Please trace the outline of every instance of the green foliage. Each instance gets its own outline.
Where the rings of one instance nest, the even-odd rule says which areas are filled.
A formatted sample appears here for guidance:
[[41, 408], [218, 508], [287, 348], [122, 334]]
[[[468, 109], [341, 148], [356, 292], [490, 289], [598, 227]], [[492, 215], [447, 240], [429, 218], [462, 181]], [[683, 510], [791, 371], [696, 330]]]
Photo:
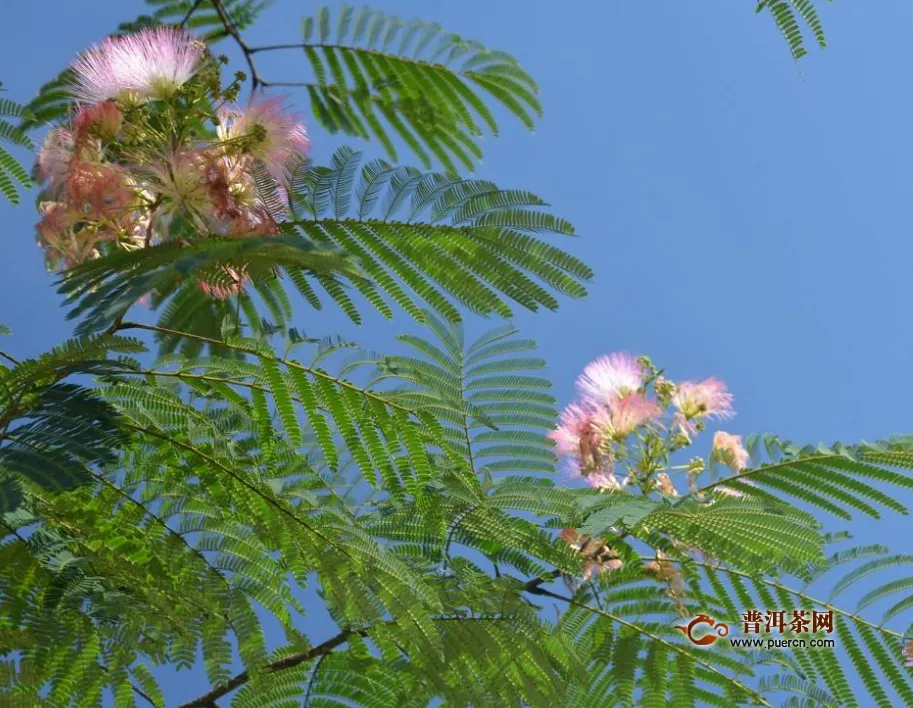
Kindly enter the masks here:
[[[900, 665], [901, 639], [913, 629], [911, 584], [902, 577], [877, 583], [876, 576], [910, 564], [912, 557], [890, 553], [884, 546], [845, 547], [817, 560], [801, 559], [792, 549], [778, 557], [779, 574], [766, 562], [743, 563], [730, 553], [715, 555], [723, 561], [697, 562], [687, 557], [679, 559], [691, 593], [705, 596], [703, 610], [712, 612], [714, 603], [718, 603], [717, 617], [739, 618], [740, 613], [752, 608], [785, 609], [825, 609], [833, 612], [837, 650], [797, 650], [793, 655], [795, 676], [764, 677], [757, 685], [765, 691], [803, 696], [814, 705], [897, 705], [896, 700], [911, 703], [913, 676]], [[736, 505], [761, 503], [790, 514], [796, 509], [795, 501], [848, 520], [853, 510], [878, 518], [879, 512], [872, 502], [906, 515], [906, 508], [872, 483], [910, 488], [911, 478], [890, 468], [913, 468], [913, 449], [908, 438], [896, 438], [873, 444], [799, 447], [770, 435], [752, 437], [748, 443], [756, 463], [766, 458], [766, 463], [705, 486], [693, 497], [707, 499], [722, 487], [738, 491], [742, 497], [725, 501]], [[851, 611], [835, 605], [836, 598], [862, 582], [866, 590]], [[766, 543], [787, 537], [787, 529], [781, 523], [758, 535], [756, 542]], [[867, 692], [865, 696], [853, 695], [845, 676], [858, 674]], [[879, 618], [866, 619], [862, 611], [879, 602], [885, 609]], [[827, 543], [841, 543], [849, 539], [849, 533], [824, 536]], [[780, 576], [785, 573], [797, 579], [794, 585]], [[834, 573], [847, 566], [853, 566], [835, 579]], [[821, 596], [808, 588], [825, 588]], [[688, 567], [699, 569], [697, 574], [685, 572]], [[790, 547], [798, 537], [790, 532]], [[897, 626], [897, 618], [905, 618], [905, 625]], [[689, 496], [681, 504], [694, 503]]]
[[[911, 559], [863, 550], [822, 557], [820, 528], [811, 517], [762, 490], [778, 475], [794, 479], [821, 465], [856, 477], [909, 486], [908, 478], [883, 466], [913, 466], [913, 452], [905, 439], [848, 448], [799, 448], [771, 437], [751, 441], [756, 454], [765, 441], [769, 463], [712, 484], [677, 503], [565, 487], [547, 478], [555, 463], [547, 433], [555, 423], [554, 401], [530, 340], [519, 339], [513, 327], [499, 327], [466, 345], [461, 326], [422, 312], [432, 337], [401, 336], [411, 355], [361, 356], [344, 341], [315, 341], [290, 331], [287, 350], [313, 347], [311, 363], [279, 355], [264, 337], [240, 337], [230, 317], [216, 337], [222, 355], [170, 354], [149, 368], [106, 352], [139, 350], [134, 340], [87, 340], [9, 370], [28, 382], [87, 372], [102, 378], [92, 395], [129, 435], [121, 440], [102, 440], [102, 449], [122, 453], [87, 461], [78, 417], [93, 409], [83, 399], [50, 415], [38, 392], [34, 409], [42, 445], [71, 453], [94, 484], [56, 493], [19, 471], [22, 505], [2, 523], [8, 530], [38, 529], [2, 547], [5, 577], [39, 578], [40, 597], [28, 583], [0, 594], [4, 614], [18, 618], [3, 645], [24, 652], [14, 689], [25, 697], [49, 680], [54, 697], [91, 706], [102, 687], [125, 682], [153, 696], [157, 689], [146, 663], [192, 666], [198, 650], [215, 691], [232, 679], [238, 659], [248, 672], [232, 704], [261, 705], [305, 695], [315, 704], [334, 694], [363, 704], [424, 705], [433, 698], [471, 705], [649, 705], [665, 699], [680, 705], [719, 705], [758, 698], [758, 691], [814, 697], [824, 703], [847, 700], [844, 665], [817, 654], [787, 674], [752, 685], [767, 665], [763, 657], [734, 650], [707, 652], [688, 644], [674, 628], [677, 619], [705, 612], [718, 616], [785, 597], [808, 599], [775, 577], [780, 568], [809, 581], [840, 563], [864, 562], [835, 586], [835, 593]], [[851, 666], [862, 675], [876, 705], [887, 700], [882, 684], [905, 697], [909, 678], [891, 662], [900, 635], [843, 610], [853, 626], [837, 627]], [[580, 559], [554, 540], [549, 529], [569, 526], [607, 538], [625, 562], [625, 569], [579, 585]], [[307, 643], [295, 628], [299, 591], [316, 584], [341, 633], [332, 647]], [[912, 606], [909, 584], [889, 580], [863, 598], [862, 607], [894, 595], [891, 620]], [[682, 578], [657, 577], [636, 559], [640, 542], [666, 551]], [[266, 609], [290, 644], [277, 652], [267, 652], [254, 606]], [[842, 480], [839, 500], [857, 510], [873, 492]], [[558, 623], [543, 620], [537, 598], [570, 605]], [[682, 549], [692, 545], [727, 562], [696, 564]], [[55, 653], [27, 645], [50, 632], [58, 638]], [[103, 292], [106, 279], [84, 275], [84, 294]], [[743, 490], [748, 498], [719, 498], [713, 490], [722, 485]], [[377, 367], [366, 386], [348, 377], [369, 364]], [[330, 358], [347, 353], [339, 374], [326, 370]], [[555, 576], [566, 576], [571, 596], [549, 585]], [[827, 501], [838, 498], [826, 484], [816, 491]], [[200, 340], [202, 335], [170, 331], [175, 339]], [[158, 329], [120, 321], [118, 328]], [[106, 625], [85, 618], [109, 617]]]
[[751, 677], [749, 655], [722, 647], [718, 650], [706, 651], [680, 640], [681, 633], [674, 631], [673, 624], [683, 610], [697, 612], [697, 607], [682, 608], [649, 585], [644, 584], [645, 577], [632, 572], [613, 580], [610, 589], [600, 585], [577, 594], [570, 608], [565, 612], [558, 630], [573, 642], [585, 659], [587, 680], [571, 685], [566, 705], [572, 708], [595, 706], [718, 705], [750, 705], [763, 699], [744, 682]]
[[343, 4], [334, 21], [327, 7], [318, 8], [316, 15], [302, 20], [303, 50], [317, 81], [307, 86], [313, 114], [326, 130], [380, 141], [391, 159], [398, 159], [393, 136], [407, 145], [427, 169], [435, 158], [447, 171], [455, 171], [458, 164], [471, 171], [482, 154], [477, 142], [484, 127], [497, 136], [499, 125], [484, 99], [490, 99], [531, 129], [542, 111], [535, 82], [508, 53], [489, 50], [477, 42], [444, 32], [439, 25], [415, 20], [408, 21], [365, 7], [358, 10]]
[[[99, 625], [96, 630], [106, 639], [93, 644], [87, 662], [122, 665], [121, 652], [142, 650], [149, 660], [194, 661], [195, 647], [200, 645], [210, 678], [216, 684], [226, 677], [233, 651], [223, 641], [233, 631], [243, 659], [255, 665], [267, 659], [260, 627], [251, 602], [269, 610], [293, 639], [300, 636], [290, 624], [290, 610], [301, 609], [291, 595], [285, 578], [290, 573], [304, 586], [309, 573], [317, 573], [326, 603], [355, 626], [382, 620], [390, 611], [407, 618], [400, 639], [428, 652], [427, 613], [441, 607], [431, 588], [358, 529], [330, 486], [333, 476], [323, 480], [279, 433], [268, 432], [272, 416], [256, 400], [228, 396], [237, 403], [231, 410], [212, 402], [199, 406], [177, 394], [166, 372], [127, 376], [125, 372], [99, 391], [124, 418], [135, 442], [125, 447], [117, 463], [105, 465], [98, 488], [50, 497], [37, 490], [28, 499], [28, 508], [39, 512], [42, 531], [56, 536], [66, 553], [75, 557], [70, 565], [102, 575], [104, 589], [75, 593], [72, 607], [55, 605], [63, 619], [41, 614], [48, 606], [42, 601], [19, 620], [31, 631], [67, 630], [67, 617], [84, 628], [82, 603], [90, 602], [90, 613], [116, 618], [119, 626]], [[72, 663], [87, 650], [79, 631], [50, 658], [36, 648], [21, 660], [26, 666], [53, 672], [52, 666], [63, 658]], [[80, 705], [94, 704], [90, 694], [96, 684], [58, 679], [53, 690]], [[150, 563], [161, 568], [155, 579], [139, 582]], [[55, 557], [45, 572], [36, 553], [34, 572], [55, 573]], [[261, 380], [273, 378], [263, 353]], [[159, 603], [164, 596], [176, 600], [166, 611]], [[210, 383], [215, 390], [232, 386], [217, 379]], [[316, 499], [328, 494], [319, 507], [309, 511]], [[181, 602], [182, 586], [194, 592]], [[12, 603], [17, 596], [9, 592], [4, 599]], [[112, 681], [95, 673], [92, 680]], [[38, 543], [33, 533], [27, 545]], [[101, 534], [86, 533], [95, 526]]]
[[[586, 295], [582, 283], [593, 275], [589, 265], [539, 239], [539, 234], [573, 235], [571, 224], [544, 211], [545, 201], [526, 191], [501, 189], [490, 181], [461, 178], [453, 174], [429, 173], [376, 160], [361, 164], [361, 154], [344, 147], [336, 152], [330, 166], [310, 168], [293, 192], [292, 204], [299, 218], [296, 225], [315, 243], [327, 248], [340, 248], [357, 259], [367, 279], [353, 284], [380, 313], [391, 318], [393, 311], [383, 294], [419, 321], [425, 319], [416, 296], [449, 320], [460, 320], [460, 312], [452, 300], [478, 314], [510, 316], [511, 310], [503, 296], [534, 312], [541, 307], [557, 310], [558, 302], [548, 289], [577, 298]], [[357, 310], [347, 296], [327, 290], [352, 319], [359, 321]]]
[[[911, 559], [870, 548], [822, 556], [823, 537], [810, 515], [771, 499], [717, 499], [709, 488], [676, 504], [621, 493], [607, 494], [557, 484], [547, 476], [554, 462], [546, 434], [555, 421], [554, 403], [529, 340], [518, 339], [512, 327], [500, 327], [466, 345], [460, 326], [425, 313], [432, 338], [402, 336], [412, 353], [377, 359], [339, 341], [313, 341], [295, 332], [286, 348], [312, 348], [311, 362], [279, 355], [265, 338], [239, 337], [227, 322], [220, 344], [235, 357], [167, 355], [149, 368], [106, 352], [137, 349], [133, 340], [102, 338], [94, 348], [85, 341], [23, 367], [33, 380], [85, 371], [101, 377], [95, 393], [130, 436], [106, 447], [121, 452], [88, 468], [93, 484], [57, 493], [26, 479], [21, 507], [2, 522], [13, 537], [0, 547], [1, 615], [16, 619], [0, 632], [4, 648], [21, 652], [21, 668], [8, 685], [24, 698], [47, 686], [63, 705], [94, 705], [102, 687], [127, 684], [154, 696], [158, 690], [146, 665], [192, 666], [199, 651], [217, 697], [235, 684], [232, 705], [264, 705], [307, 697], [315, 706], [337, 694], [360, 705], [425, 705], [435, 697], [457, 705], [649, 705], [672, 699], [675, 705], [720, 705], [760, 699], [758, 691], [844, 700], [846, 667], [822, 655], [758, 684], [770, 662], [759, 654], [724, 648], [710, 652], [689, 644], [674, 626], [702, 611], [721, 618], [753, 605], [822, 604], [777, 579], [778, 568], [811, 581], [843, 563], [858, 567], [834, 586], [835, 593]], [[842, 610], [850, 625], [838, 627], [851, 667], [862, 674], [876, 705], [887, 688], [907, 696], [909, 678], [893, 662], [899, 634]], [[607, 538], [626, 564], [623, 569], [579, 584], [581, 562], [548, 529], [576, 526]], [[323, 645], [307, 642], [296, 628], [301, 590], [317, 587], [340, 633]], [[664, 550], [682, 578], [658, 577], [637, 559], [642, 542]], [[913, 453], [903, 440], [849, 449], [913, 466]], [[862, 603], [897, 595], [895, 617], [912, 605], [908, 585], [889, 580]], [[265, 610], [287, 639], [282, 649], [267, 651], [258, 612]], [[696, 562], [682, 549], [694, 544], [726, 562]], [[557, 622], [544, 618], [538, 600], [568, 606]], [[48, 445], [68, 439], [58, 420], [40, 439]], [[827, 450], [802, 452], [806, 465], [834, 456]], [[377, 367], [367, 385], [350, 377], [372, 363]], [[551, 580], [564, 575], [571, 593], [565, 595]], [[33, 637], [55, 636], [54, 652]], [[864, 463], [886, 474], [879, 457]], [[121, 328], [154, 329], [143, 324], [121, 323]]]
[[799, 448], [791, 443], [769, 435], [749, 437], [747, 447], [754, 459], [761, 461], [762, 454], [766, 453], [765, 463], [738, 475], [722, 479], [707, 486], [707, 491], [721, 486], [730, 488], [750, 497], [770, 500], [772, 490], [782, 499], [790, 497], [848, 520], [852, 518], [852, 512], [856, 511], [877, 519], [882, 515], [879, 506], [907, 515], [907, 509], [888, 492], [879, 489], [879, 485], [913, 489], [913, 478], [872, 462], [880, 462], [889, 466], [899, 466], [908, 459], [909, 451], [901, 446], [901, 452], [891, 452], [891, 441], [878, 444], [863, 444], [850, 448], [842, 445]]
[[29, 111], [22, 106], [8, 99], [0, 97], [0, 191], [14, 205], [19, 204], [19, 188], [30, 189], [33, 183], [27, 171], [8, 151], [3, 145], [8, 144], [31, 150], [35, 147], [31, 140], [20, 127], [14, 126], [3, 117], [17, 118], [25, 121], [31, 117]]
[[94, 391], [63, 379], [80, 374], [103, 374], [135, 365], [131, 360], [123, 357], [108, 359], [111, 353], [134, 353], [146, 350], [139, 341], [121, 337], [103, 337], [95, 339], [71, 341], [38, 358], [18, 363], [11, 368], [0, 365], [0, 505], [0, 514], [14, 510], [22, 500], [22, 485], [36, 485], [45, 490], [71, 488], [90, 479], [93, 466], [109, 463], [116, 458], [116, 451], [130, 439], [129, 431], [123, 428], [118, 412]]
[[807, 54], [803, 32], [800, 22], [811, 32], [816, 43], [823, 49], [827, 46], [823, 28], [815, 6], [815, 0], [759, 0], [756, 8], [756, 12], [768, 11], [785, 40], [793, 58], [797, 61]]
[[[5, 616], [16, 616], [16, 633], [6, 635], [4, 646], [18, 646], [36, 633], [54, 631], [60, 639], [51, 655], [38, 646], [24, 650], [15, 690], [26, 696], [50, 678], [52, 694], [83, 705], [95, 703], [95, 692], [118, 678], [96, 667], [130, 665], [129, 672], [141, 672], [128, 657], [143, 656], [143, 661], [192, 663], [198, 646], [214, 686], [226, 680], [232, 653], [224, 638], [233, 634], [244, 662], [252, 669], [276, 664], [293, 668], [323, 656], [305, 643], [291, 624], [292, 613], [303, 611], [289, 592], [288, 574], [303, 588], [314, 573], [329, 611], [344, 629], [350, 648], [314, 667], [309, 683], [314, 697], [335, 689], [347, 672], [376, 677], [365, 686], [390, 682], [392, 705], [405, 688], [417, 685], [460, 702], [468, 691], [495, 704], [513, 704], [517, 693], [538, 704], [560, 691], [559, 673], [567, 670], [567, 647], [549, 645], [548, 633], [529, 608], [510, 599], [509, 587], [454, 558], [466, 583], [450, 584], [412, 557], [375, 542], [373, 502], [364, 510], [341, 494], [347, 484], [331, 466], [321, 473], [321, 449], [334, 455], [345, 449], [362, 466], [360, 480], [370, 483], [370, 469], [416, 470], [380, 508], [381, 516], [434, 503], [422, 497], [438, 487], [428, 460], [420, 458], [426, 437], [440, 450], [448, 446], [430, 418], [417, 429], [402, 407], [319, 370], [275, 357], [262, 341], [230, 339], [227, 344], [251, 355], [252, 363], [208, 358], [188, 362], [172, 356], [152, 369], [105, 370], [100, 395], [119, 412], [133, 436], [118, 461], [105, 463], [97, 486], [51, 496], [36, 487], [18, 518], [7, 517], [11, 530], [39, 524], [40, 531], [0, 549], [9, 558], [2, 571], [42, 578], [49, 584], [67, 583], [68, 595], [34, 600], [29, 584], [0, 594]], [[306, 440], [288, 406], [293, 401], [324, 414], [345, 447]], [[275, 678], [269, 669], [255, 676], [239, 702], [303, 687], [301, 673]], [[269, 610], [294, 644], [284, 652], [268, 655], [251, 602]], [[373, 660], [354, 639], [369, 632], [386, 661]], [[506, 653], [532, 657], [506, 672], [495, 670]], [[94, 642], [86, 646], [86, 614], [111, 618], [93, 629]], [[55, 676], [55, 665], [86, 666], [86, 674]], [[343, 682], [349, 697], [358, 696], [360, 680]], [[318, 454], [298, 455], [295, 449], [307, 441]], [[463, 617], [465, 607], [477, 607], [485, 616]], [[160, 569], [141, 584], [138, 578], [152, 565]], [[60, 577], [60, 554], [68, 558], [66, 579]], [[275, 411], [264, 405], [266, 395], [275, 403]], [[41, 551], [54, 538], [52, 554]], [[167, 611], [158, 598], [171, 597]], [[273, 427], [276, 416], [288, 427]]]
[[213, 299], [199, 288], [199, 281], [232, 291], [243, 284], [242, 276], [261, 284], [259, 293], [270, 292], [268, 283], [284, 272], [294, 284], [305, 283], [308, 277], [322, 278], [328, 282], [337, 275], [355, 272], [345, 255], [338, 250], [322, 250], [293, 232], [280, 236], [227, 239], [215, 237], [199, 239], [191, 244], [166, 243], [158, 246], [130, 251], [117, 251], [108, 256], [84, 263], [66, 272], [59, 282], [59, 291], [73, 307], [68, 315], [69, 319], [83, 317], [76, 333], [87, 334], [103, 330], [119, 319], [144, 296], [151, 295], [153, 305], [157, 305], [177, 297], [188, 320], [196, 314], [188, 294], [193, 293], [197, 303], [207, 304]]
[[555, 426], [554, 399], [549, 392], [551, 385], [547, 379], [530, 373], [545, 368], [544, 360], [523, 355], [535, 349], [534, 341], [515, 337], [519, 330], [509, 325], [490, 331], [466, 348], [462, 328], [458, 325], [448, 325], [426, 312], [426, 323], [437, 341], [406, 335], [398, 337], [419, 355], [387, 357], [380, 373], [382, 377], [392, 376], [411, 385], [396, 389], [396, 400], [406, 405], [423, 405], [446, 425], [448, 443], [460, 457], [470, 461], [472, 473], [490, 478], [493, 474], [507, 472], [552, 472], [556, 459], [551, 450], [552, 444], [545, 435]]
[[670, 510], [659, 509], [640, 522], [654, 531], [665, 533], [692, 548], [700, 548], [710, 556], [724, 558], [741, 567], [752, 567], [764, 571], [770, 571], [788, 562], [812, 562], [818, 559], [822, 542], [817, 522], [807, 513], [767, 501], [718, 499], [711, 504], [688, 498]]

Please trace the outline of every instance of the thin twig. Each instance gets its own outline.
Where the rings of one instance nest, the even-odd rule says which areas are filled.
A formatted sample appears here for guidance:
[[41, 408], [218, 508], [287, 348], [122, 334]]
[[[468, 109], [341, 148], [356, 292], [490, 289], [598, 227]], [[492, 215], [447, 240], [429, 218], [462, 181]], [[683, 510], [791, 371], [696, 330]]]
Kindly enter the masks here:
[[215, 10], [226, 31], [235, 41], [243, 53], [251, 73], [252, 91], [256, 91], [257, 88], [264, 83], [259, 75], [252, 56], [253, 52], [249, 46], [240, 34], [230, 17], [223, 4], [223, 0], [211, 0]]
[[467, 510], [458, 515], [458, 518], [454, 520], [453, 524], [450, 529], [444, 546], [443, 553], [445, 560], [445, 564], [449, 564], [451, 561], [450, 550], [454, 534], [465, 519], [469, 517], [473, 513], [480, 508], [478, 504], [472, 506]]
[[181, 28], [188, 22], [192, 14], [199, 8], [203, 1], [204, 0], [195, 0], [181, 21], [179, 25]]
[[307, 708], [317, 674], [323, 661], [329, 654], [323, 654], [318, 660], [314, 668], [311, 673], [311, 676], [308, 682], [308, 687], [302, 703], [302, 708]]
[[265, 87], [297, 87], [302, 88], [317, 87], [317, 84], [306, 82], [280, 82], [266, 81], [261, 79], [260, 84]]
[[130, 682], [130, 686], [133, 692], [145, 699], [153, 708], [164, 708], [156, 704], [152, 697], [148, 695], [145, 691], [138, 686], [132, 682]]
[[375, 400], [391, 408], [413, 416], [417, 410], [389, 401], [384, 397], [342, 379], [313, 368], [263, 352], [247, 347], [239, 346], [204, 336], [137, 322], [127, 321], [119, 324], [116, 330], [138, 329], [165, 334], [184, 337], [198, 341], [228, 348], [282, 364], [292, 369], [296, 369], [331, 382], [339, 386], [353, 391], [367, 398]]
[[251, 54], [265, 51], [269, 51], [289, 49], [301, 49], [311, 47], [316, 45], [297, 43], [291, 44], [283, 44], [260, 46], [250, 48]]
[[[269, 45], [253, 47], [248, 47], [251, 54], [269, 51], [292, 49], [302, 49], [315, 48], [347, 51], [351, 51], [356, 48], [350, 45], [333, 43], [318, 42], [316, 43], [302, 43]], [[365, 47], [357, 47], [359, 53], [381, 57], [388, 57], [395, 56], [384, 51]], [[408, 60], [415, 64], [436, 65], [431, 62], [420, 59], [413, 58]], [[396, 56], [397, 60], [403, 57]]]
[[206, 568], [212, 572], [215, 576], [231, 589], [231, 584], [221, 571], [210, 563], [202, 552], [187, 541], [182, 534], [171, 528], [164, 519], [155, 514], [142, 502], [134, 498], [124, 489], [118, 486], [100, 474], [89, 469], [90, 474], [101, 483], [117, 492], [125, 499], [137, 507], [183, 545], [202, 561]]

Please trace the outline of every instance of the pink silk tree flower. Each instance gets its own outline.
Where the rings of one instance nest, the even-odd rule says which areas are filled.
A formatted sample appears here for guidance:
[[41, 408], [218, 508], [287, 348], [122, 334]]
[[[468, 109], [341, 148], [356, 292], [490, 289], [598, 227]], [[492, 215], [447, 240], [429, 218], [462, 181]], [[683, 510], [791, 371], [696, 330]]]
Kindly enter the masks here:
[[70, 162], [75, 152], [75, 139], [72, 131], [62, 127], [50, 129], [46, 136], [37, 157], [36, 176], [39, 182], [46, 183], [48, 188], [53, 191], [58, 191], [64, 182]]
[[632, 434], [638, 429], [658, 419], [662, 413], [662, 408], [655, 402], [638, 393], [631, 393], [620, 397], [615, 397], [610, 400], [607, 406], [598, 413], [595, 420], [595, 426], [604, 432], [606, 436], [618, 442]]
[[108, 220], [117, 222], [128, 217], [137, 207], [137, 199], [135, 190], [126, 171], [118, 165], [75, 160], [70, 163], [65, 185], [66, 200], [70, 206], [80, 212], [85, 220], [92, 221]]
[[606, 572], [617, 571], [623, 567], [623, 561], [617, 558], [614, 558], [602, 561], [597, 560], [585, 562], [583, 575], [584, 581], [588, 581], [595, 576]]
[[[95, 245], [107, 242], [126, 248], [135, 248], [143, 246], [149, 234], [150, 221], [146, 205], [133, 177], [120, 165], [73, 159], [69, 165], [62, 191], [62, 199], [76, 223], [81, 224], [79, 241], [92, 240], [92, 258], [97, 256]], [[87, 249], [80, 253], [90, 253]]]
[[84, 216], [64, 202], [44, 202], [39, 207], [42, 217], [38, 225], [38, 243], [45, 251], [48, 267], [53, 270], [66, 270], [81, 263], [98, 258], [100, 254], [99, 246], [104, 243], [109, 243], [125, 248], [134, 248], [140, 246], [138, 220], [135, 213], [116, 222], [94, 224], [90, 227], [73, 228], [84, 222]]
[[601, 443], [601, 438], [593, 426], [594, 412], [577, 404], [569, 404], [561, 414], [559, 427], [550, 433], [549, 437], [556, 443], [556, 451], [561, 455], [586, 457], [590, 456]]
[[579, 551], [582, 546], [581, 534], [572, 528], [564, 528], [557, 536], [572, 548]]
[[80, 106], [73, 119], [73, 130], [75, 134], [77, 144], [83, 144], [93, 136], [109, 139], [115, 138], [120, 131], [123, 121], [123, 114], [116, 104], [110, 101], [106, 101], [90, 106]]
[[214, 230], [224, 236], [231, 237], [275, 236], [279, 234], [278, 226], [269, 211], [264, 207], [259, 206], [251, 208], [244, 209], [241, 215], [232, 221], [214, 224]]
[[583, 576], [584, 581], [588, 581], [596, 575], [604, 571], [603, 565], [595, 561], [585, 562]]
[[42, 235], [39, 240], [39, 244], [45, 250], [48, 268], [56, 271], [66, 270], [81, 263], [97, 258], [99, 253], [96, 247], [96, 241], [90, 237], [70, 231], [55, 234], [50, 238], [46, 238]]
[[741, 436], [730, 434], [723, 431], [718, 431], [714, 434], [712, 446], [712, 457], [724, 463], [734, 472], [738, 473], [746, 468], [750, 459], [748, 451], [744, 448]]
[[108, 38], [82, 53], [70, 67], [75, 77], [69, 91], [79, 101], [93, 104], [112, 99], [140, 100], [169, 98], [199, 70], [206, 46], [185, 30], [177, 28], [160, 27], [144, 29], [134, 34]]
[[572, 550], [581, 554], [585, 560], [583, 578], [588, 580], [596, 574], [620, 569], [624, 564], [618, 557], [618, 553], [612, 548], [607, 546], [603, 540], [590, 537], [581, 534], [573, 528], [565, 528], [558, 534], [558, 538], [566, 543]]
[[644, 373], [641, 365], [631, 355], [622, 352], [609, 354], [598, 358], [586, 366], [576, 383], [578, 388], [588, 401], [598, 405], [605, 405], [615, 398], [637, 390], [642, 386]]
[[[230, 152], [232, 142], [236, 141], [256, 159], [263, 161], [275, 179], [281, 183], [285, 180], [287, 172], [310, 151], [311, 143], [305, 126], [298, 116], [288, 110], [285, 105], [288, 97], [282, 96], [266, 97], [261, 94], [254, 97], [246, 108], [224, 107], [218, 113], [219, 122], [218, 135]], [[245, 137], [250, 141], [245, 144]]]
[[207, 179], [210, 158], [201, 152], [190, 149], [168, 152], [147, 164], [136, 165], [131, 169], [145, 184], [148, 189], [161, 197], [160, 203], [156, 211], [158, 216], [166, 216], [181, 212], [189, 213], [200, 218], [201, 227], [203, 216], [208, 216], [213, 209], [212, 197]]
[[42, 202], [39, 206], [41, 218], [37, 225], [38, 243], [45, 251], [49, 267], [53, 270], [63, 267], [67, 268], [80, 262], [95, 248], [90, 244], [81, 244], [75, 239], [72, 229], [79, 219], [79, 215], [73, 212], [64, 202]]
[[675, 412], [672, 417], [669, 426], [669, 430], [673, 437], [675, 443], [682, 447], [690, 446], [692, 442], [692, 438], [698, 431], [695, 425], [690, 421], [680, 412]]
[[253, 189], [250, 177], [244, 170], [240, 162], [226, 157], [210, 157], [207, 163], [205, 174], [206, 185], [212, 205], [212, 215], [215, 220], [222, 222], [229, 222], [239, 217], [242, 212], [242, 202], [253, 202]]
[[603, 491], [618, 491], [622, 489], [622, 485], [618, 481], [615, 475], [610, 472], [595, 472], [585, 476], [585, 480], [590, 487]]
[[205, 195], [208, 202], [204, 216], [207, 228], [212, 234], [228, 237], [271, 236], [279, 234], [277, 217], [262, 198], [252, 178], [244, 169], [243, 161], [227, 157], [216, 157], [208, 156], [204, 172]]
[[706, 417], [715, 417], [721, 419], [731, 418], [734, 414], [732, 406], [733, 396], [727, 392], [725, 384], [717, 379], [711, 377], [699, 382], [688, 381], [678, 384], [671, 401], [688, 420]]

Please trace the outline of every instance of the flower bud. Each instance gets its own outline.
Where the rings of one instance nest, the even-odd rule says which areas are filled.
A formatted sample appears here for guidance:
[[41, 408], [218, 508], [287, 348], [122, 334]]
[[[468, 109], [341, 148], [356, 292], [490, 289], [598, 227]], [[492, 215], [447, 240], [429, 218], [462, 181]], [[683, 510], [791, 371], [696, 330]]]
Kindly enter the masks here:
[[657, 396], [657, 397], [664, 406], [668, 406], [675, 392], [675, 384], [671, 381], [662, 376], [658, 376], [654, 382], [654, 390]]

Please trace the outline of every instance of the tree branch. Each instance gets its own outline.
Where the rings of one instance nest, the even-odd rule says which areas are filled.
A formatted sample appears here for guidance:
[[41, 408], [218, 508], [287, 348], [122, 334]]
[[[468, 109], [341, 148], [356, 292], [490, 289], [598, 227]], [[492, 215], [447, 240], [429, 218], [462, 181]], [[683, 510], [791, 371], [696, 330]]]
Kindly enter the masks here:
[[[354, 636], [367, 637], [370, 629], [360, 629], [358, 630], [345, 630], [320, 644], [307, 650], [267, 664], [264, 668], [265, 672], [273, 673], [298, 666], [316, 658], [321, 658], [330, 654]], [[204, 695], [178, 706], [178, 708], [211, 708], [215, 701], [248, 682], [251, 678], [247, 670], [235, 675], [224, 684]], [[511, 614], [502, 616], [432, 617], [433, 621], [437, 622], [456, 621], [510, 621], [514, 618]], [[382, 623], [387, 626], [398, 624], [395, 620]]]
[[19, 365], [21, 362], [15, 358], [4, 351], [0, 349], [0, 357], [4, 358], [10, 362], [14, 365]]
[[[328, 654], [354, 636], [367, 636], [367, 630], [346, 630], [310, 649], [270, 663], [265, 667], [267, 671], [272, 673], [291, 668]], [[244, 671], [229, 679], [226, 683], [204, 695], [181, 705], [179, 708], [209, 708], [219, 699], [248, 682], [250, 678], [248, 671]]]

